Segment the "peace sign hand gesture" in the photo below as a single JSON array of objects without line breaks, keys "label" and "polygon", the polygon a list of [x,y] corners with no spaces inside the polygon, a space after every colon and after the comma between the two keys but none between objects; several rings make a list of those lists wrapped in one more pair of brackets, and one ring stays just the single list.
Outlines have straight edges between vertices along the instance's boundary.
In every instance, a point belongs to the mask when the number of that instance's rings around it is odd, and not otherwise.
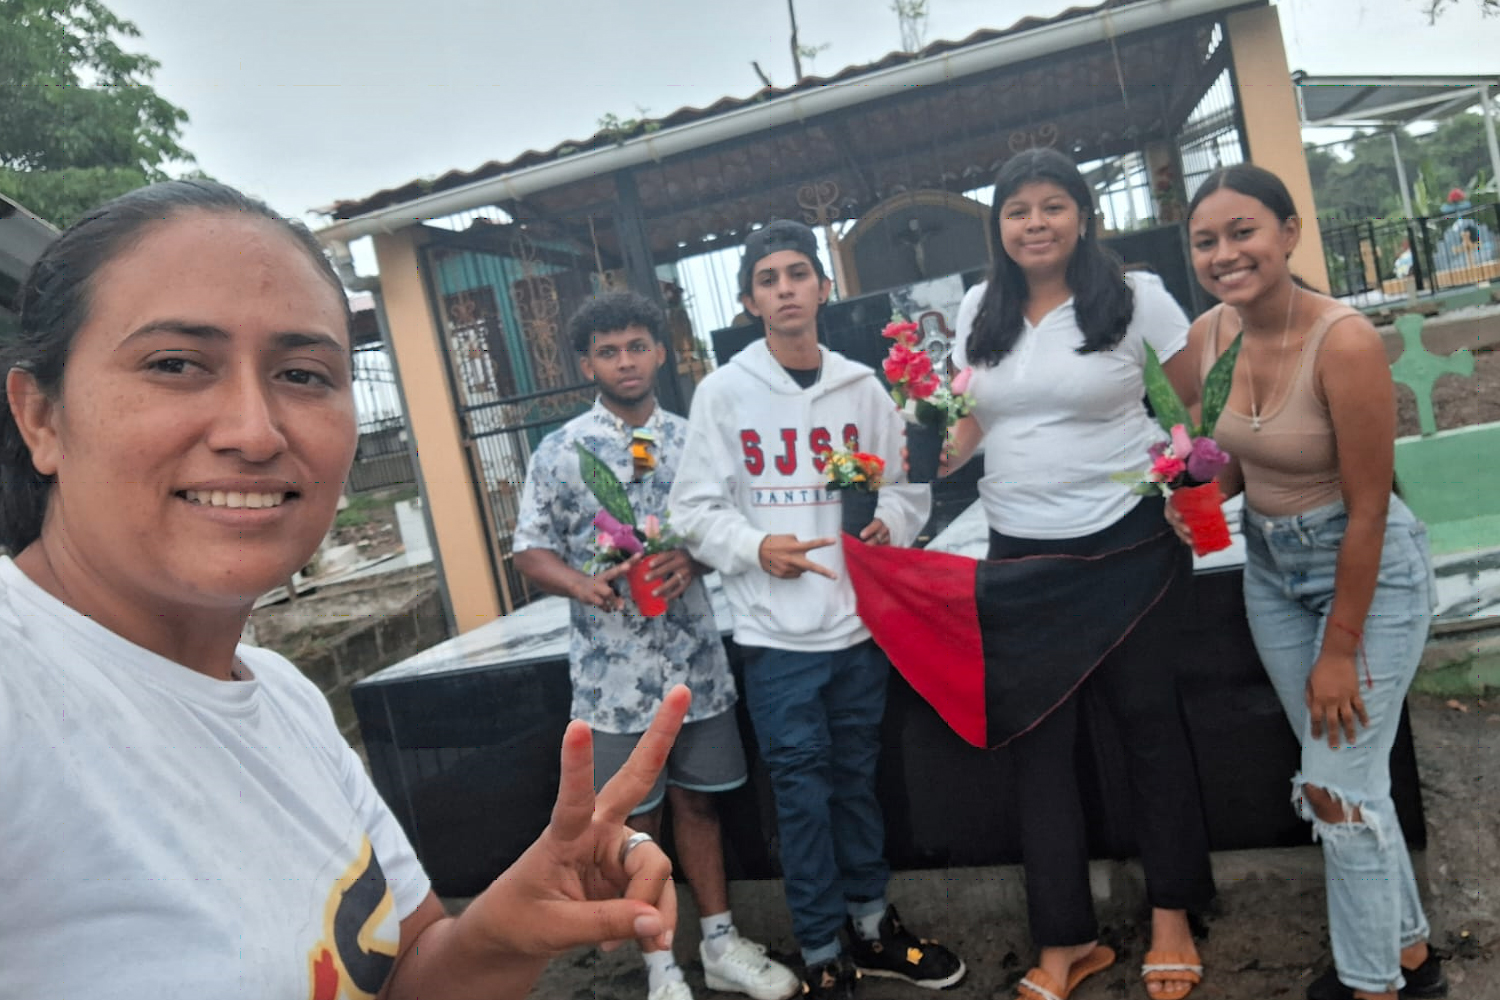
[{"label": "peace sign hand gesture", "polygon": [[485,996],[500,1000],[522,1000],[551,958],[579,946],[603,942],[608,947],[633,938],[656,949],[670,948],[678,914],[670,861],[653,841],[627,845],[634,832],[624,824],[628,814],[651,790],[686,715],[691,697],[685,685],[669,690],[651,725],[621,770],[594,795],[591,730],[579,720],[570,723],[563,737],[559,791],[549,825],[520,858],[456,918],[441,918],[441,904],[431,892],[415,914],[403,919],[401,955],[379,996],[383,1000],[442,1000]]},{"label": "peace sign hand gesture", "polygon": [[586,724],[574,720],[564,734],[559,792],[549,824],[537,840],[470,908],[480,907],[490,930],[507,951],[553,957],[579,945],[635,939],[659,949],[669,948],[676,922],[676,897],[669,860],[654,842],[640,844],[621,857],[625,842],[634,832],[624,824],[631,810],[648,794],[667,758],[691,699],[686,687],[679,685],[669,692],[650,727],[620,771],[594,796],[591,734]]}]

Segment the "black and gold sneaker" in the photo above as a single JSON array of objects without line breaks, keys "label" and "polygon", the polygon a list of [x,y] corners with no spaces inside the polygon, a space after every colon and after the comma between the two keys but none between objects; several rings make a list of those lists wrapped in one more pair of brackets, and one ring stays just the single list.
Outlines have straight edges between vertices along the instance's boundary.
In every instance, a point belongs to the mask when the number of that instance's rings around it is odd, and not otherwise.
[{"label": "black and gold sneaker", "polygon": [[808,967],[802,989],[805,1000],[852,1000],[859,974],[847,954],[842,953],[833,959]]},{"label": "black and gold sneaker", "polygon": [[920,939],[905,928],[893,906],[888,906],[879,924],[879,937],[872,940],[862,939],[852,921],[848,925],[850,952],[855,966],[866,975],[901,979],[920,987],[930,989],[944,989],[955,985],[963,979],[967,971],[964,962],[953,952],[934,941]]}]

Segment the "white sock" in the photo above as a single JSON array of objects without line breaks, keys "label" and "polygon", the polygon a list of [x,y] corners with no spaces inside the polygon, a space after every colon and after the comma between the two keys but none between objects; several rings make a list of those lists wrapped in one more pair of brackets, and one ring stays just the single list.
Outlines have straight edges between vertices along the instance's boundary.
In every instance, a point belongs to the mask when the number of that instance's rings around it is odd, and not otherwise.
[{"label": "white sock", "polygon": [[668,949],[663,951],[643,952],[643,957],[648,973],[648,992],[652,992],[667,983],[684,980],[682,972],[675,961],[674,953]]},{"label": "white sock", "polygon": [[852,919],[854,926],[861,939],[868,941],[878,940],[880,936],[880,923],[885,915],[885,909],[884,908],[873,913]]},{"label": "white sock", "polygon": [[730,910],[701,918],[700,923],[705,951],[713,958],[718,959],[730,946],[736,933]]}]

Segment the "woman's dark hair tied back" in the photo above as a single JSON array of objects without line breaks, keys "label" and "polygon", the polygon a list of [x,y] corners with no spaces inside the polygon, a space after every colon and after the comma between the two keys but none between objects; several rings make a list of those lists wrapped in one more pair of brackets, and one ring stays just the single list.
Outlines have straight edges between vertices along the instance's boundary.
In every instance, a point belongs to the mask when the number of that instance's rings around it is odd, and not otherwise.
[{"label": "woman's dark hair tied back", "polygon": [[1240,163],[1218,169],[1209,174],[1193,194],[1186,213],[1190,219],[1206,197],[1222,188],[1256,199],[1268,207],[1281,223],[1299,215],[1292,197],[1284,182],[1275,173],[1250,163]]},{"label": "woman's dark hair tied back", "polygon": [[[1130,286],[1125,282],[1120,258],[1098,241],[1098,221],[1091,189],[1075,164],[1067,156],[1051,148],[1037,148],[1021,152],[1004,164],[997,176],[990,213],[991,232],[998,242],[1004,204],[1019,190],[1032,183],[1050,183],[1059,186],[1077,204],[1084,230],[1067,264],[1065,279],[1073,297],[1076,320],[1085,337],[1079,354],[1109,349],[1122,339],[1133,314],[1134,300]],[[965,350],[970,363],[994,365],[1013,349],[1022,332],[1029,290],[1026,275],[998,243],[987,285]]]},{"label": "woman's dark hair tied back", "polygon": [[58,397],[66,361],[74,339],[89,315],[95,278],[104,267],[138,243],[152,228],[187,212],[254,216],[276,224],[307,253],[336,292],[348,322],[347,296],[337,275],[315,236],[302,224],[282,217],[266,204],[217,181],[194,179],[169,181],[141,188],[116,198],[87,213],[50,244],[28,273],[18,296],[19,332],[12,342],[0,345],[0,546],[17,553],[39,536],[52,483],[34,469],[31,455],[12,416],[4,378],[12,368],[25,371],[48,398]]}]

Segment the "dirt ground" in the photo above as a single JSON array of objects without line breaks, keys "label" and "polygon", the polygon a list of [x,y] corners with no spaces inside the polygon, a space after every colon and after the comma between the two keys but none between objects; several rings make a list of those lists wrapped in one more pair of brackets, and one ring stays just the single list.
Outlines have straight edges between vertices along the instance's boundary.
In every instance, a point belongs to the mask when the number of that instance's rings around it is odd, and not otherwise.
[{"label": "dirt ground", "polygon": [[[1411,706],[1430,846],[1415,859],[1436,946],[1452,955],[1447,965],[1454,1000],[1500,1000],[1500,843],[1496,820],[1500,797],[1500,700],[1457,702],[1414,694]],[[1329,961],[1319,849],[1308,847],[1265,851],[1243,851],[1214,857],[1221,898],[1199,944],[1207,969],[1206,982],[1192,995],[1201,1000],[1301,1000],[1306,986]],[[893,888],[892,895],[915,927],[955,948],[971,967],[967,981],[942,995],[953,1000],[1001,1000],[1012,997],[1033,956],[1018,893],[971,892],[976,884],[1014,883],[1013,869],[963,869]],[[556,960],[533,992],[541,1000],[645,1000],[645,974],[633,946],[608,955],[585,949]],[[1085,982],[1073,995],[1079,1000],[1146,999],[1136,973],[1150,926],[1138,893],[1116,893],[1117,904],[1100,903],[1103,937],[1121,956],[1117,965]],[[767,944],[773,955],[796,967],[795,950],[775,883],[737,883],[730,888],[739,924],[748,934]],[[686,918],[679,931],[678,954],[696,997],[709,998],[696,952],[696,919],[685,899]],[[926,992],[886,980],[866,979],[857,990],[861,1000],[916,1000]]]}]

